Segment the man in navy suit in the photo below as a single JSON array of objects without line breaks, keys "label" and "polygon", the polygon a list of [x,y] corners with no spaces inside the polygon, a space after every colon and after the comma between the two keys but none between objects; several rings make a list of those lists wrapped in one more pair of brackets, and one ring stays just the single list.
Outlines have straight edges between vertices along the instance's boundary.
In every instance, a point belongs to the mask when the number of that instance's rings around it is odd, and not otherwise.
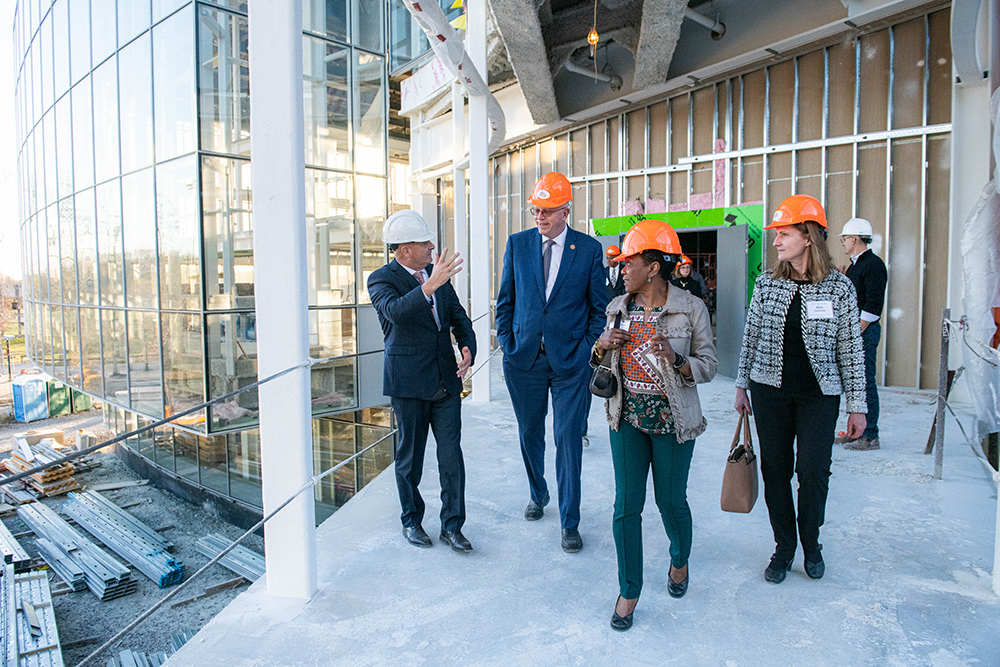
[{"label": "man in navy suit", "polygon": [[[434,236],[420,215],[408,209],[393,214],[385,223],[383,239],[394,253],[394,261],[370,274],[367,286],[385,337],[384,370],[384,394],[390,396],[399,431],[395,460],[395,474],[402,511],[403,533],[408,542],[419,547],[432,547],[432,542],[421,525],[425,507],[419,488],[429,427],[434,429],[442,498],[440,540],[459,553],[471,552],[473,547],[461,532],[466,516],[465,499],[465,470],[461,445],[461,383],[476,354],[476,343],[471,322],[449,280],[462,269],[457,253],[449,256],[446,249],[433,265]],[[462,351],[462,359],[457,363],[452,346],[452,333]]]},{"label": "man in navy suit", "polygon": [[503,369],[518,424],[521,451],[529,482],[530,500],[523,514],[528,521],[540,520],[550,499],[544,473],[545,430],[544,423],[551,391],[558,491],[563,550],[570,553],[581,551],[583,542],[579,532],[582,441],[587,413],[591,348],[604,329],[607,299],[601,243],[566,226],[572,197],[570,183],[562,174],[548,173],[538,181],[529,200],[537,227],[510,236],[506,245],[502,278],[496,306],[497,338],[504,352]]}]

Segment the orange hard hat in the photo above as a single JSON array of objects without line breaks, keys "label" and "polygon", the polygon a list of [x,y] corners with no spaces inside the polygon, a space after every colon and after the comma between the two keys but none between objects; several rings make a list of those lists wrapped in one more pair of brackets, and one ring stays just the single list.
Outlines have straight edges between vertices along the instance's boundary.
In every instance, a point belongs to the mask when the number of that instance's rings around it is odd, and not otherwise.
[{"label": "orange hard hat", "polygon": [[632,227],[625,237],[621,254],[612,261],[621,262],[646,250],[658,250],[667,254],[678,255],[682,253],[681,247],[677,233],[670,225],[663,221],[654,219],[646,219],[638,222]]},{"label": "orange hard hat", "polygon": [[686,255],[682,255],[678,263],[678,266],[689,264],[693,265],[693,261],[687,256]]},{"label": "orange hard hat", "polygon": [[533,191],[528,200],[531,204],[540,208],[549,209],[559,208],[572,200],[571,186],[566,176],[556,172],[549,172],[540,178],[535,185]]},{"label": "orange hard hat", "polygon": [[786,198],[778,207],[773,216],[772,223],[763,229],[770,229],[782,226],[799,224],[811,221],[815,222],[825,229],[828,227],[824,208],[820,202],[812,196],[799,194]]},{"label": "orange hard hat", "polygon": [[610,245],[604,253],[609,257],[616,257],[621,254],[621,251],[617,245]]}]

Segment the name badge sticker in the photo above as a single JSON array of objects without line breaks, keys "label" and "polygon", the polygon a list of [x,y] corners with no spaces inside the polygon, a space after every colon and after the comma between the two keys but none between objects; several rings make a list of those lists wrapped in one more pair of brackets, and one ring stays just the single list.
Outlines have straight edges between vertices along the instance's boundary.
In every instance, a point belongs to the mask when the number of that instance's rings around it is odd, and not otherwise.
[{"label": "name badge sticker", "polygon": [[807,301],[807,315],[808,319],[835,319],[833,302],[829,300],[823,300],[821,301]]},{"label": "name badge sticker", "polygon": [[620,326],[621,330],[628,332],[630,328],[631,319],[627,317],[622,319]]}]

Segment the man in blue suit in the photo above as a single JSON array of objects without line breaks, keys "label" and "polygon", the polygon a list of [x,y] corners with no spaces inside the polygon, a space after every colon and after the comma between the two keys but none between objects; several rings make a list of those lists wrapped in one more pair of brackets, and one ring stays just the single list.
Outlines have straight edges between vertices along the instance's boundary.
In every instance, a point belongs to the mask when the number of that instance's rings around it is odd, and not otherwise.
[{"label": "man in blue suit", "polygon": [[[449,280],[462,269],[457,253],[449,256],[446,249],[433,265],[434,236],[420,215],[408,209],[393,214],[385,223],[383,239],[394,253],[394,261],[370,274],[367,286],[385,337],[384,372],[384,394],[390,396],[399,431],[395,460],[395,474],[402,511],[403,533],[408,542],[419,547],[432,547],[432,542],[421,526],[425,505],[418,489],[422,474],[428,427],[434,429],[442,498],[440,541],[460,553],[472,552],[472,546],[461,532],[466,516],[465,499],[465,470],[461,445],[461,401],[462,379],[472,363],[477,349],[471,322]],[[452,346],[452,333],[462,351],[462,359],[457,363]]]},{"label": "man in blue suit", "polygon": [[562,174],[548,173],[538,181],[529,200],[537,227],[510,236],[506,245],[502,278],[496,306],[497,338],[504,352],[503,369],[518,424],[521,451],[529,482],[530,500],[523,514],[529,522],[540,519],[550,498],[544,476],[545,420],[551,391],[558,491],[563,550],[573,554],[584,547],[579,531],[582,452],[582,441],[587,413],[591,348],[604,329],[607,300],[601,243],[566,226],[572,197],[570,182]]}]

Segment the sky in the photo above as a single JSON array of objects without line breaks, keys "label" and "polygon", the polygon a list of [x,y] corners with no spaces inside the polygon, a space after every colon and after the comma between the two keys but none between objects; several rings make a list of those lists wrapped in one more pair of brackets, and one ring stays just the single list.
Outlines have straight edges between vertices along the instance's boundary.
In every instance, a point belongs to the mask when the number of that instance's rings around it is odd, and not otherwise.
[{"label": "sky", "polygon": [[0,273],[21,279],[19,225],[20,214],[18,208],[16,163],[17,165],[16,124],[13,112],[14,106],[15,67],[13,52],[13,22],[16,0],[0,0]]}]

